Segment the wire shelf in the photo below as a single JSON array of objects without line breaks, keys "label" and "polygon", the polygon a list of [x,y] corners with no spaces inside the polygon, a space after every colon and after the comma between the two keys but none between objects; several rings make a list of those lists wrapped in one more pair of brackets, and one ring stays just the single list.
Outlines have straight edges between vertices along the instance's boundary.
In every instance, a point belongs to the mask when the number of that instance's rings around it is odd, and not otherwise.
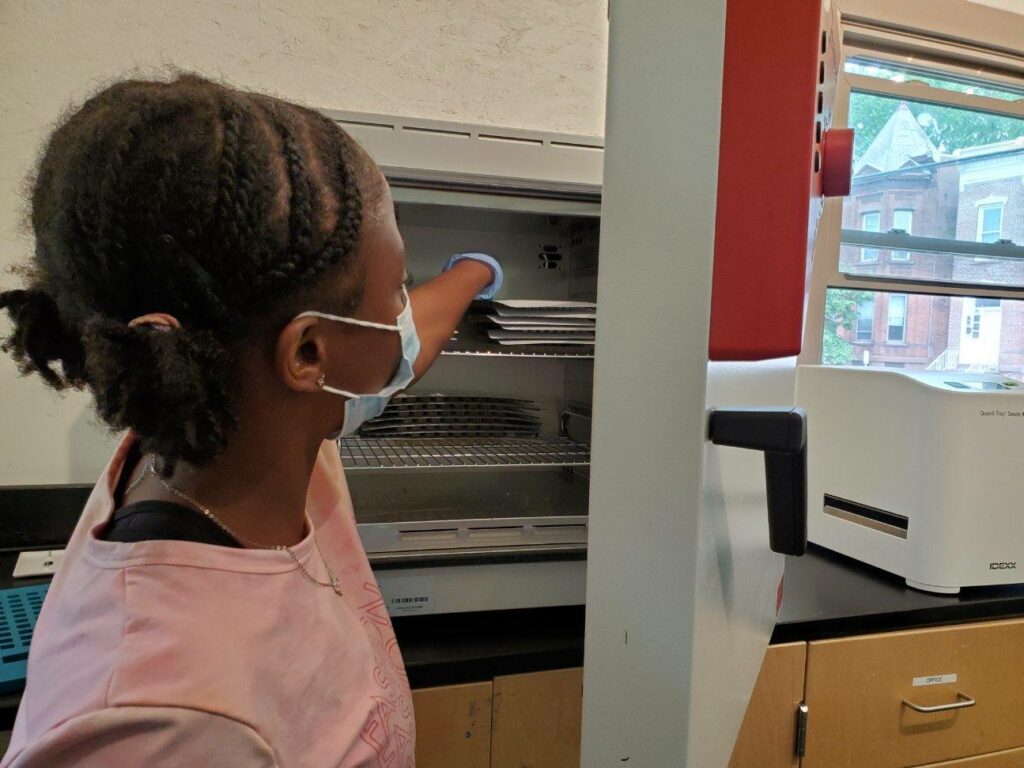
[{"label": "wire shelf", "polygon": [[468,467],[472,468],[519,467],[587,466],[590,460],[589,447],[563,437],[551,438],[511,438],[487,440],[459,439],[446,439],[434,440],[347,438],[339,441],[343,464],[347,470],[411,469]]},{"label": "wire shelf", "polygon": [[440,352],[444,356],[515,358],[582,359],[589,360],[594,359],[594,348],[591,344],[587,346],[561,345],[527,345],[505,346],[472,338],[466,338],[451,342]]}]

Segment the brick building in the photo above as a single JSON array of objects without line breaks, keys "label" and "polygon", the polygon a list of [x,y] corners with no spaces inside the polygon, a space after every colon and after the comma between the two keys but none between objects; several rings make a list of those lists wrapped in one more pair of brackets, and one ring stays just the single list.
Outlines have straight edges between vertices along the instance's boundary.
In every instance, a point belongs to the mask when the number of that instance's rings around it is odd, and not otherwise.
[{"label": "brick building", "polygon": [[[1002,239],[1024,244],[1024,136],[1012,141],[945,153],[935,146],[905,103],[900,105],[855,166],[853,189],[844,207],[842,228],[884,232],[898,230],[925,237],[992,242]],[[1024,378],[1024,302],[940,297],[897,293],[876,293],[860,302],[855,327],[841,334],[853,347],[854,363],[913,368],[999,370]],[[843,246],[840,259],[843,273],[935,282],[966,282],[1024,286],[1024,265],[1005,260]]]}]

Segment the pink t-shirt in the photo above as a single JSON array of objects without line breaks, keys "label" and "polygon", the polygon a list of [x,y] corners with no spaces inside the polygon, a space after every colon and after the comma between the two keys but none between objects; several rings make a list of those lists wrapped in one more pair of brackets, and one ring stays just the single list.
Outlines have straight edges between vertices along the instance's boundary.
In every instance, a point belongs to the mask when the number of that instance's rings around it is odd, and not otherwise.
[{"label": "pink t-shirt", "polygon": [[[414,768],[415,733],[411,695],[391,622],[359,538],[337,447],[329,441],[322,446],[308,489],[307,511],[325,559],[340,577],[343,597],[307,581],[286,552],[230,548],[183,541],[107,542],[96,537],[113,511],[113,492],[133,438],[129,435],[120,445],[88,501],[42,609],[28,660],[28,681],[8,751],[0,768],[219,766],[331,768],[353,767]],[[312,575],[326,582],[326,572],[309,535],[292,550]]]}]

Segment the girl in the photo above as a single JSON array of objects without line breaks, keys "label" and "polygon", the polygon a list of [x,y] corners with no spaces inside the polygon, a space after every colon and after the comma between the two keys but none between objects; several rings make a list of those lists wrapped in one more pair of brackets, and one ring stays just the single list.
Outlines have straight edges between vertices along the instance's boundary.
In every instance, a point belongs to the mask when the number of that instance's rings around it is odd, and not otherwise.
[{"label": "girl", "polygon": [[3,348],[54,388],[89,388],[104,422],[127,433],[93,491],[42,609],[29,660],[28,683],[4,766],[382,766],[408,768],[415,764],[412,699],[391,623],[359,540],[337,447],[324,439],[352,433],[430,366],[475,295],[491,295],[500,283],[500,267],[486,256],[454,258],[443,275],[407,294],[404,252],[387,183],[373,161],[342,129],[314,111],[256,93],[237,91],[189,74],[170,82],[120,81],[89,100],[53,133],[40,163],[30,206],[36,246],[24,289],[0,293],[14,327]]}]

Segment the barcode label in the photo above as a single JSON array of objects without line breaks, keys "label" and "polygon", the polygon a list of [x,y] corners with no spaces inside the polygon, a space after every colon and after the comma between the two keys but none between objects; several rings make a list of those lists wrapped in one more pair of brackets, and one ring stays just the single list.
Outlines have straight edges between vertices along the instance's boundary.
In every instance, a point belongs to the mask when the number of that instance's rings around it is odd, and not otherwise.
[{"label": "barcode label", "polygon": [[436,581],[435,577],[387,577],[379,578],[379,584],[385,599],[389,614],[393,616],[432,613],[436,612]]}]

